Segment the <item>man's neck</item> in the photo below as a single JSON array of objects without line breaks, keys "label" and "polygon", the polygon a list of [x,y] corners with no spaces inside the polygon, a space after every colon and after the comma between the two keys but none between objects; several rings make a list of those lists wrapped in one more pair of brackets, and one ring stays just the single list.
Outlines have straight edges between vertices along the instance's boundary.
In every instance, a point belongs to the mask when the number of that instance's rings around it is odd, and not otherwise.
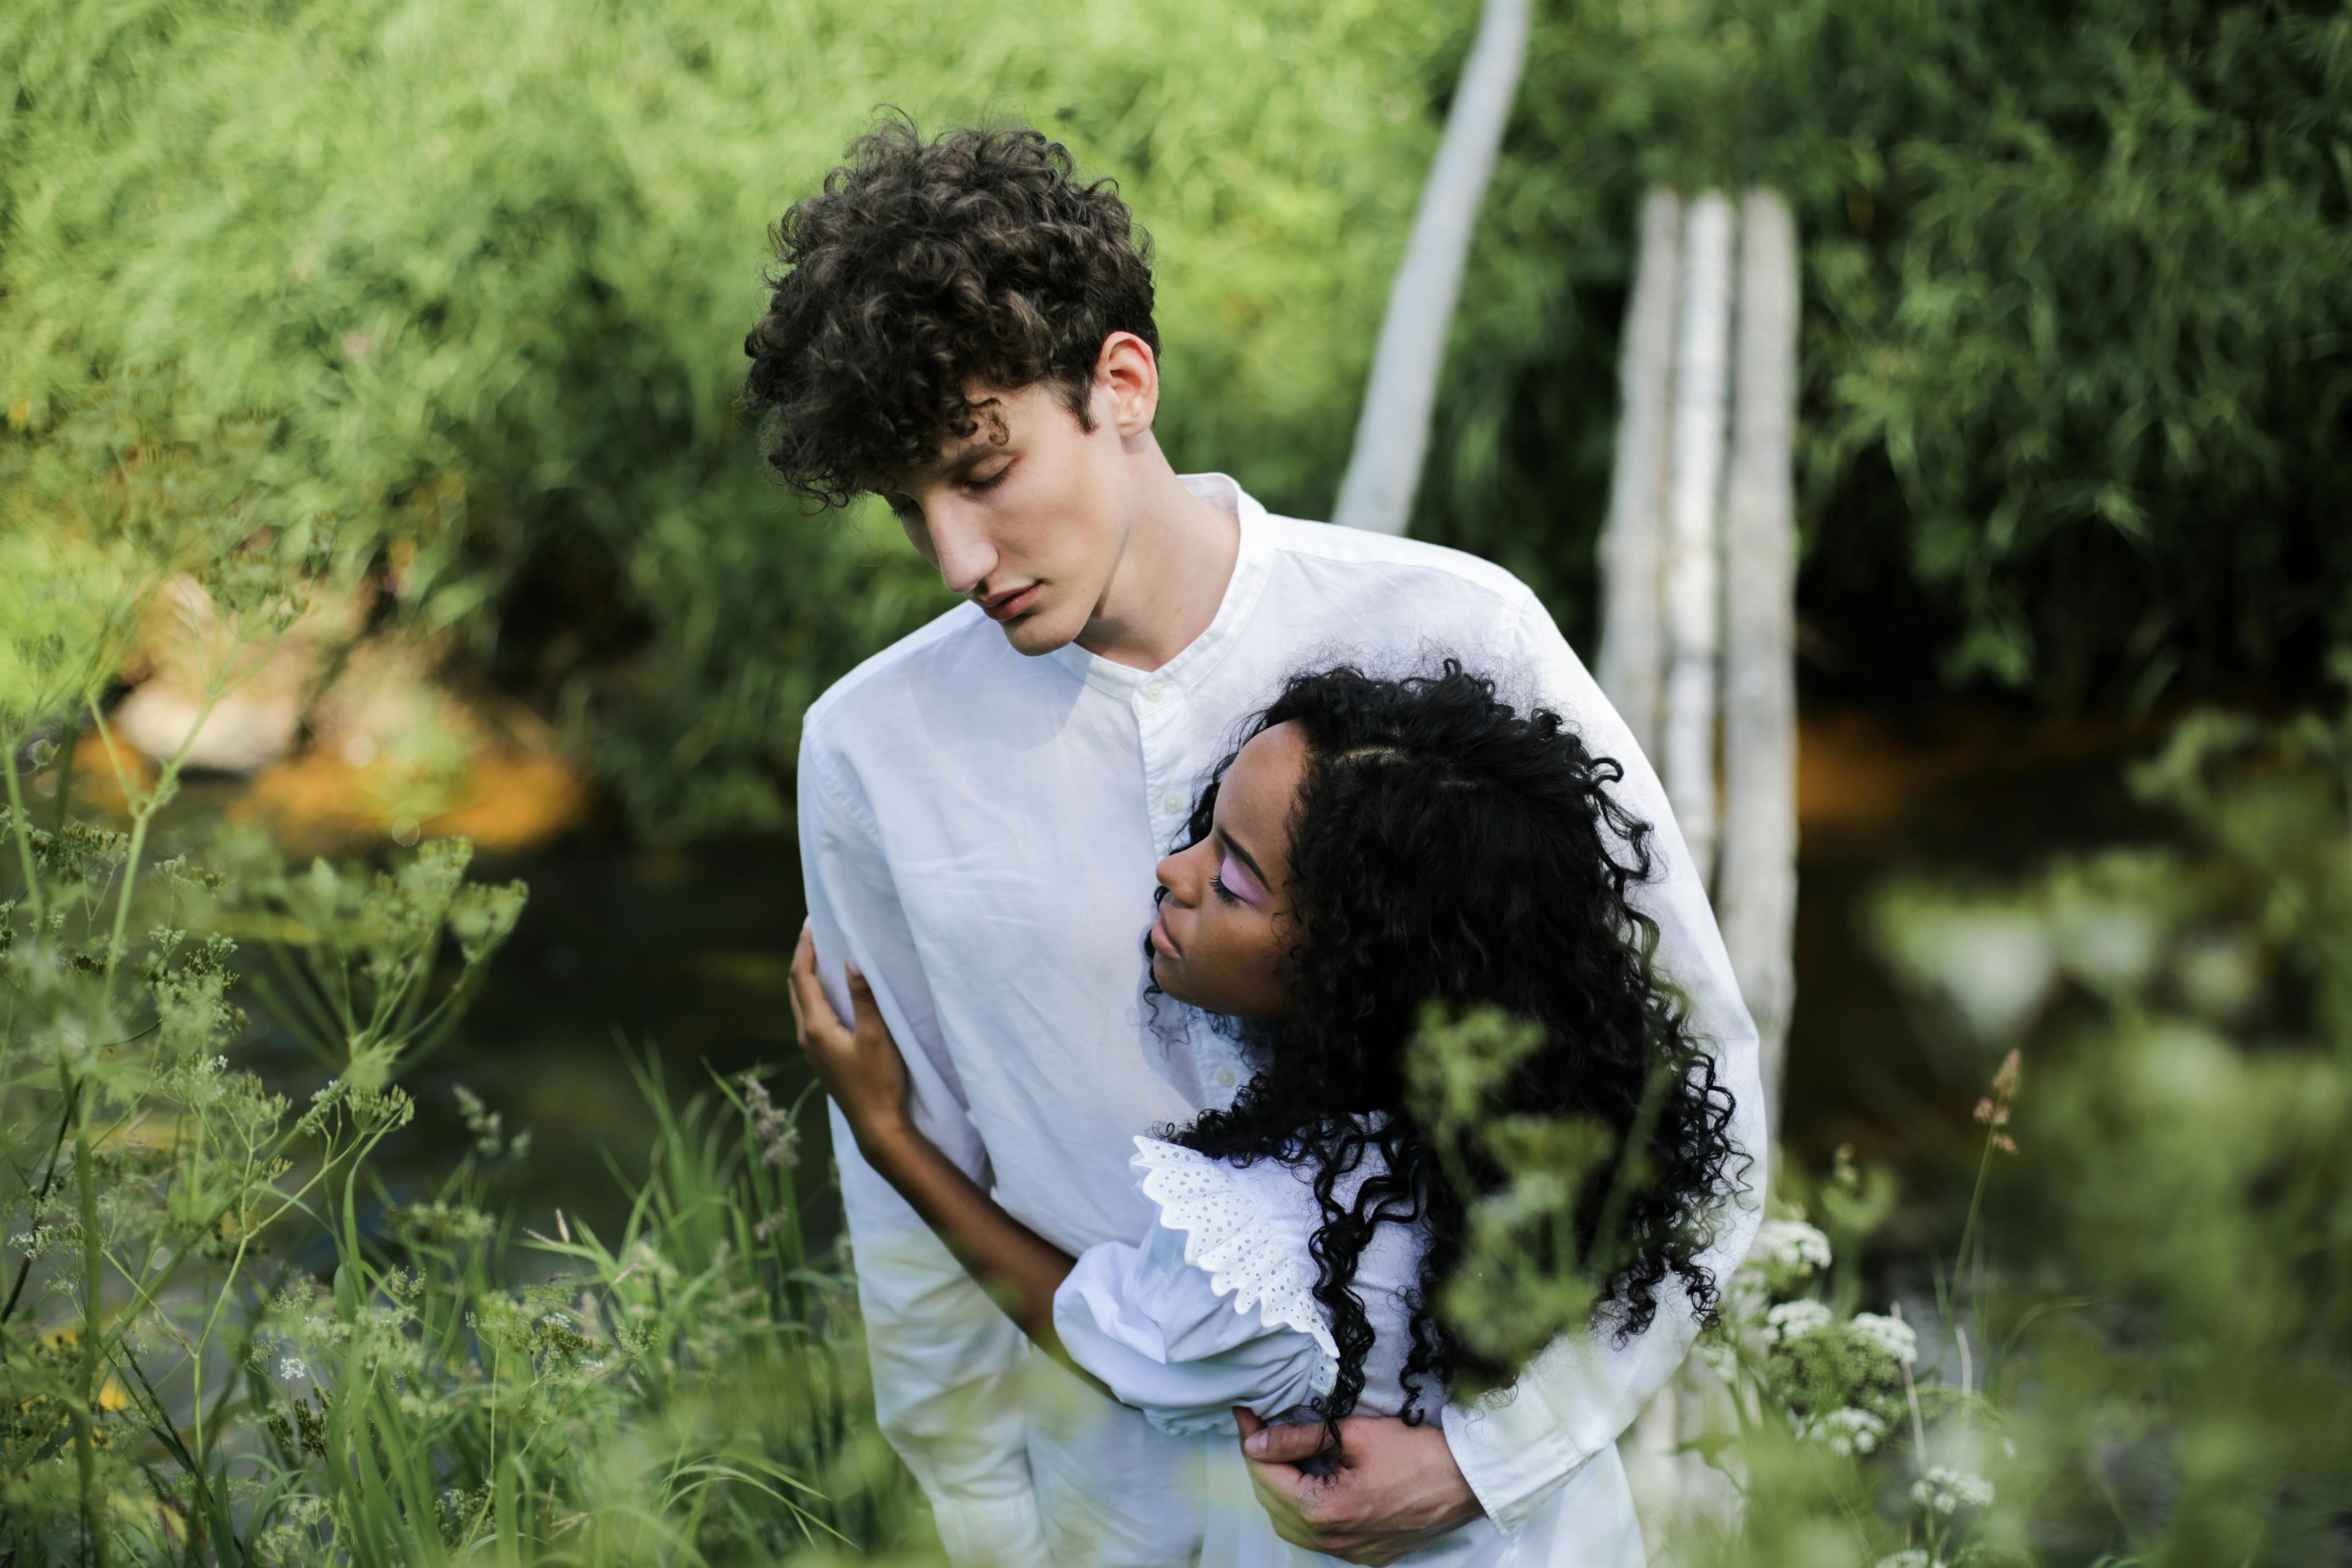
[{"label": "man's neck", "polygon": [[1110,662],[1150,671],[1167,664],[1206,630],[1215,617],[1239,556],[1239,519],[1197,498],[1181,482],[1154,445],[1148,458],[1138,458],[1145,468],[1126,546],[1097,610],[1076,639],[1078,646]]}]

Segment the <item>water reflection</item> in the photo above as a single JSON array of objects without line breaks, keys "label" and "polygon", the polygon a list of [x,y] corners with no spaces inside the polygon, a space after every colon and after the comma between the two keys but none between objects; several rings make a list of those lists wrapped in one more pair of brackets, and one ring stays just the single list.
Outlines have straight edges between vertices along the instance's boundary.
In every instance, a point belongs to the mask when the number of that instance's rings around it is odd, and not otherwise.
[{"label": "water reflection", "polygon": [[[499,1187],[522,1224],[545,1229],[556,1207],[609,1231],[626,1213],[618,1180],[641,1173],[653,1131],[630,1062],[656,1061],[679,1100],[709,1087],[711,1078],[761,1068],[778,1101],[788,1103],[808,1081],[793,1047],[787,992],[788,958],[803,913],[797,857],[792,840],[773,837],[653,851],[621,843],[572,841],[539,853],[478,858],[478,879],[523,879],[532,896],[513,938],[494,963],[488,985],[452,1040],[409,1078],[420,1114],[388,1159],[404,1181],[425,1184],[462,1153],[468,1141],[453,1090],[461,1083],[533,1140],[528,1158],[502,1173]],[[822,1172],[827,1157],[822,1118],[806,1115],[807,1169]]]}]

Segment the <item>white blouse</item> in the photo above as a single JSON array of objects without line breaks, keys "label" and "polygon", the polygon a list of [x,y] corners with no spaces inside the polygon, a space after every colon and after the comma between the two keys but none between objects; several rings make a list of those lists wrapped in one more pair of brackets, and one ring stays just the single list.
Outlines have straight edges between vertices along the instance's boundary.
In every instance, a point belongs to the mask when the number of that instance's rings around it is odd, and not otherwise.
[{"label": "white blouse", "polygon": [[[1269,1423],[1318,1421],[1311,1403],[1332,1389],[1339,1363],[1328,1317],[1311,1291],[1318,1273],[1307,1243],[1322,1221],[1310,1168],[1268,1159],[1241,1166],[1167,1142],[1138,1136],[1130,1165],[1158,1220],[1136,1243],[1108,1242],[1085,1249],[1055,1297],[1055,1327],[1072,1359],[1160,1429],[1176,1437],[1213,1435],[1201,1568],[1304,1568],[1333,1561],[1281,1542],[1255,1498],[1236,1444],[1234,1406],[1244,1406]],[[1585,1468],[1507,1538],[1483,1517],[1400,1562],[1433,1568],[1500,1568],[1507,1565],[1633,1568],[1643,1561],[1638,1530],[1613,1448]],[[1415,1225],[1381,1223],[1360,1256],[1352,1289],[1373,1332],[1358,1412],[1397,1415],[1407,1403],[1402,1380],[1423,1237]],[[1374,1149],[1334,1189],[1343,1205],[1383,1165]],[[1442,1397],[1423,1382],[1416,1405],[1433,1415]]]}]

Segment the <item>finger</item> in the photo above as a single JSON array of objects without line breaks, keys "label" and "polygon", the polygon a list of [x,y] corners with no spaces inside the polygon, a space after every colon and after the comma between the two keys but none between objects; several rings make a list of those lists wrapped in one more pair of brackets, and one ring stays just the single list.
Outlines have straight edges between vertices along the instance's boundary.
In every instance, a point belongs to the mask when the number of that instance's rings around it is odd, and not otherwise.
[{"label": "finger", "polygon": [[790,977],[790,989],[805,1047],[808,1036],[815,1036],[821,1044],[833,1044],[849,1034],[824,992],[817,972],[813,938],[805,931],[796,950]]},{"label": "finger", "polygon": [[855,1025],[861,1030],[881,1023],[879,1009],[870,985],[853,960],[847,966],[847,979]]},{"label": "finger", "polygon": [[1244,1457],[1266,1462],[1295,1463],[1316,1456],[1324,1451],[1325,1429],[1320,1422],[1265,1427],[1244,1439]]},{"label": "finger", "polygon": [[790,970],[791,979],[787,993],[794,1021],[796,1042],[804,1049],[807,1042],[805,1012],[801,1000],[801,978],[804,971],[814,980],[815,965],[814,940],[811,923],[804,920],[797,936]]}]

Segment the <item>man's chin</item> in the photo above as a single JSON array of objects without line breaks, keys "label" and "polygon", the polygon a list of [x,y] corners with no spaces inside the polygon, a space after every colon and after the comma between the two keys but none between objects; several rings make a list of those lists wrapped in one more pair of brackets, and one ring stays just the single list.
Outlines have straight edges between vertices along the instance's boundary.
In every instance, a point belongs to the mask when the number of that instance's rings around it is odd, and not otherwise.
[{"label": "man's chin", "polygon": [[1083,628],[1083,625],[1065,626],[1036,610],[1003,625],[1003,634],[1015,651],[1028,657],[1037,657],[1054,652],[1070,644]]}]

